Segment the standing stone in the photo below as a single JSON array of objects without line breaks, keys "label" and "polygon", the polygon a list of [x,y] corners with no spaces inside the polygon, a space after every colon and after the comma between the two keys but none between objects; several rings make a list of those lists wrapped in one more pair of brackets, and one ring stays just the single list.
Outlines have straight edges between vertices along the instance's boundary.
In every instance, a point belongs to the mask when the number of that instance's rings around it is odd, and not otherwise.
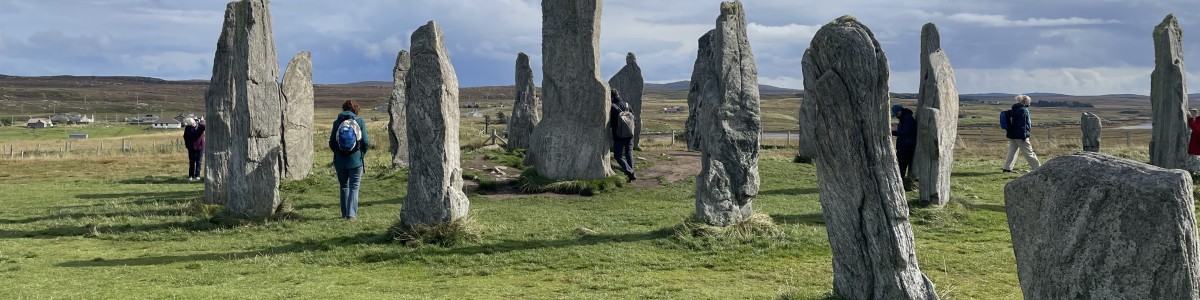
[{"label": "standing stone", "polygon": [[268,0],[242,0],[238,2],[235,42],[233,103],[230,122],[231,133],[227,182],[228,200],[226,211],[231,216],[257,218],[273,215],[280,204],[279,185],[282,153],[281,142],[282,113],[281,90],[276,80],[279,76],[279,65],[275,50]]},{"label": "standing stone", "polygon": [[463,184],[459,145],[459,124],[460,118],[458,81],[443,40],[443,32],[436,22],[431,21],[414,32],[411,39],[412,64],[407,77],[409,81],[406,90],[406,109],[409,158],[408,192],[402,206],[401,223],[405,230],[421,226],[434,226],[452,223],[468,216],[469,201],[462,191]]},{"label": "standing stone", "polygon": [[707,93],[700,98],[703,103],[699,112],[697,129],[703,142],[701,146],[701,171],[696,181],[696,214],[698,219],[712,226],[728,226],[741,223],[753,214],[752,203],[759,191],[758,157],[761,132],[758,80],[757,68],[746,33],[746,22],[744,10],[740,2],[722,2],[721,14],[716,23],[717,28],[712,40],[715,95]]},{"label": "standing stone", "polygon": [[1085,112],[1081,116],[1082,139],[1083,151],[1096,152],[1100,152],[1100,145],[1102,126],[1102,122],[1100,118],[1094,114]]},{"label": "standing stone", "polygon": [[210,84],[205,95],[206,148],[204,152],[205,174],[205,203],[223,205],[228,202],[228,193],[227,184],[228,180],[231,131],[230,123],[235,93],[235,73],[233,63],[235,59],[236,52],[235,48],[236,44],[235,37],[237,29],[237,10],[240,9],[239,2],[231,2],[227,6],[222,30],[217,45]]},{"label": "standing stone", "polygon": [[636,124],[635,133],[633,140],[634,145],[634,149],[640,149],[640,137],[643,129],[642,116],[643,93],[644,87],[644,80],[641,69],[638,65],[635,54],[631,52],[627,54],[626,60],[627,64],[615,75],[608,82],[611,89],[619,90],[620,97],[629,104],[635,117]]},{"label": "standing stone", "polygon": [[601,20],[602,0],[542,0],[543,20],[543,102],[542,120],[534,131],[525,163],[535,168],[539,175],[553,180],[572,180],[605,178],[613,175],[609,162],[612,140],[608,125],[609,89],[599,76],[599,39]]},{"label": "standing stone", "polygon": [[1186,123],[1188,102],[1185,70],[1182,45],[1182,32],[1174,15],[1168,15],[1163,22],[1154,29],[1153,35],[1156,67],[1152,74],[1151,98],[1153,111],[1153,123],[1152,138],[1149,148],[1151,164],[1168,169],[1185,169],[1194,172],[1192,159],[1187,153],[1190,130]]},{"label": "standing stone", "polygon": [[509,120],[508,131],[508,142],[507,146],[509,150],[522,149],[529,149],[531,136],[540,119],[541,102],[536,93],[533,71],[530,65],[530,60],[528,55],[522,52],[518,54],[516,62],[515,83],[515,94],[516,100]]},{"label": "standing stone", "polygon": [[305,51],[300,53],[291,60],[284,74],[283,93],[284,107],[283,124],[283,179],[290,180],[298,180],[307,178],[312,171],[314,146],[313,139],[314,99],[313,87],[311,53]]},{"label": "standing stone", "polygon": [[801,103],[798,119],[799,126],[798,139],[798,156],[810,160],[816,155],[817,149],[815,132],[807,129],[816,126],[811,122],[817,119],[816,111],[819,109],[812,106],[816,101],[809,101],[806,94]]},{"label": "standing stone", "polygon": [[398,54],[393,71],[394,79],[392,93],[388,105],[389,120],[388,129],[390,145],[389,150],[392,157],[392,162],[391,167],[394,169],[408,167],[408,149],[405,112],[406,108],[406,89],[407,81],[406,77],[411,65],[410,52],[402,50]]},{"label": "standing stone", "polygon": [[1007,184],[1005,188],[1005,205],[1022,292],[1026,299],[1200,299],[1200,272],[1192,179],[1189,173],[1181,170],[1169,170],[1093,152],[1082,152],[1056,158],[1039,168]]},{"label": "standing stone", "polygon": [[853,17],[844,16],[824,26],[817,32],[802,60],[805,89],[805,108],[813,108],[815,117],[803,130],[816,141],[815,162],[820,191],[820,200],[833,256],[834,291],[837,296],[847,299],[937,299],[933,284],[920,270],[914,248],[913,234],[889,129],[889,68],[887,58],[871,31]]},{"label": "standing stone", "polygon": [[685,126],[688,150],[691,151],[701,151],[701,135],[697,129],[698,125],[698,116],[704,101],[700,98],[707,92],[704,90],[714,88],[713,82],[716,75],[714,68],[712,43],[713,37],[716,33],[715,29],[709,31],[698,40],[698,52],[690,82],[690,86],[688,96],[689,115],[686,121]]},{"label": "standing stone", "polygon": [[950,179],[953,168],[959,113],[959,99],[953,69],[947,56],[940,45],[940,36],[936,25],[929,23],[923,26],[922,37],[921,68],[921,83],[917,108],[917,145],[914,160],[915,172],[920,184],[920,202],[943,207],[951,198],[951,184]]}]

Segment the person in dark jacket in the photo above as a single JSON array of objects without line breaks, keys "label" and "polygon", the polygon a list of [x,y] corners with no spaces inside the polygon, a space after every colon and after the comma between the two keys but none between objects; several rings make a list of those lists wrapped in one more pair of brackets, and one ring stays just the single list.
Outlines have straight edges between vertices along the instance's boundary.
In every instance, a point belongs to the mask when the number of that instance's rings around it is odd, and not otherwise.
[{"label": "person in dark jacket", "polygon": [[[333,162],[338,178],[340,190],[340,205],[343,218],[352,221],[357,220],[357,211],[361,179],[364,168],[366,153],[370,145],[365,123],[358,115],[360,111],[360,107],[355,100],[348,100],[341,105],[343,110],[334,121],[329,140],[329,147],[333,154]],[[342,151],[338,145],[337,136],[340,125],[347,120],[353,120],[358,123],[359,133],[359,139],[354,149],[349,152]]]},{"label": "person in dark jacket", "polygon": [[202,119],[184,118],[185,127],[183,136],[185,147],[188,153],[189,165],[188,177],[189,181],[199,181],[202,169],[201,164],[204,146],[205,121]]},{"label": "person in dark jacket", "polygon": [[1189,109],[1188,118],[1188,125],[1191,130],[1188,149],[1188,155],[1200,155],[1200,116],[1198,114],[1196,109]]},{"label": "person in dark jacket", "polygon": [[915,152],[917,136],[917,124],[912,110],[905,108],[901,104],[896,104],[891,107],[892,116],[898,119],[899,123],[896,129],[892,131],[892,136],[896,136],[896,152],[900,174],[906,190],[911,190],[913,185],[911,180],[908,176],[911,172]]},{"label": "person in dark jacket", "polygon": [[1002,169],[1003,172],[1011,172],[1015,164],[1016,153],[1020,151],[1021,155],[1025,158],[1032,169],[1036,169],[1040,166],[1040,162],[1033,150],[1029,141],[1032,123],[1028,107],[1030,106],[1031,98],[1026,95],[1018,95],[1015,102],[1007,116],[1007,123],[1006,136],[1009,140],[1009,148],[1004,165]]},{"label": "person in dark jacket", "polygon": [[626,176],[628,181],[631,182],[637,179],[635,173],[632,153],[633,149],[633,138],[618,138],[617,133],[620,117],[620,113],[631,109],[628,103],[622,100],[617,89],[611,89],[611,96],[610,114],[609,118],[610,122],[609,126],[611,131],[612,141],[612,149],[613,155],[622,169],[622,171]]}]

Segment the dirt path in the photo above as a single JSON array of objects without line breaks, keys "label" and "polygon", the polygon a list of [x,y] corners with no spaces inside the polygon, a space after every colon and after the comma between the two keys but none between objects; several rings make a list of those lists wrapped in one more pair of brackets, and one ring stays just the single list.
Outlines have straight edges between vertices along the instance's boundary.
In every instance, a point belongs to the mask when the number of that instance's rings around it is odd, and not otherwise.
[{"label": "dirt path", "polygon": [[[700,168],[700,153],[696,152],[674,151],[647,151],[636,153],[636,158],[641,169],[637,170],[638,179],[628,187],[640,189],[651,189],[674,183],[699,174]],[[563,198],[587,198],[583,196],[546,193],[542,194],[523,194],[513,185],[496,192],[484,194],[488,198],[499,200],[538,197]],[[486,170],[493,168],[494,164],[481,159],[474,159],[463,163],[465,170]],[[467,180],[464,185],[464,192],[471,193],[478,191],[479,181]],[[510,170],[506,177],[491,173],[495,180],[515,180],[519,175],[516,170]],[[649,167],[644,166],[649,163]]]}]

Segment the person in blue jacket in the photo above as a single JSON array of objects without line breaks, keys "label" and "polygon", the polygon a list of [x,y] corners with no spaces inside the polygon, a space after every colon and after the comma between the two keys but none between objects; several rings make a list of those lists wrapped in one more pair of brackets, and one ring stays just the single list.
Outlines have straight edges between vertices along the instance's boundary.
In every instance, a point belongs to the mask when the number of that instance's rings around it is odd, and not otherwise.
[{"label": "person in blue jacket", "polygon": [[1032,124],[1029,109],[1031,102],[1031,98],[1026,95],[1019,95],[1015,98],[1017,103],[1013,105],[1007,116],[1008,125],[1006,131],[1006,136],[1009,140],[1009,147],[1004,166],[1003,165],[1002,172],[1011,172],[1015,164],[1016,153],[1020,151],[1032,169],[1036,169],[1040,166],[1040,162],[1029,141]]},{"label": "person in blue jacket", "polygon": [[[347,100],[342,106],[343,110],[334,121],[329,140],[329,147],[333,152],[333,162],[338,178],[340,189],[340,202],[342,217],[347,220],[352,221],[357,220],[357,213],[360,185],[364,167],[364,159],[371,143],[367,134],[365,122],[359,117],[360,107],[354,100]],[[346,120],[352,120],[358,125],[356,130],[352,130],[359,140],[349,149],[342,149],[339,138],[339,131]]]},{"label": "person in blue jacket", "polygon": [[891,108],[891,112],[892,116],[898,119],[899,123],[895,130],[892,131],[892,136],[896,136],[896,154],[899,165],[899,169],[904,185],[906,191],[912,190],[913,186],[910,176],[917,142],[917,124],[912,110],[905,108],[899,104],[894,104]]}]

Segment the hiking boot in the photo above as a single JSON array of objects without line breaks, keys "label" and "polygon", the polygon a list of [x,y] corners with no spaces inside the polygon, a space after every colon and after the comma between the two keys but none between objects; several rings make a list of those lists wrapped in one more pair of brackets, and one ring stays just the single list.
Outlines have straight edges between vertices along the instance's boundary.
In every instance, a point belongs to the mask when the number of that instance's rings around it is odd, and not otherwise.
[{"label": "hiking boot", "polygon": [[631,173],[629,174],[627,174],[627,182],[630,183],[636,180],[637,178],[635,174]]},{"label": "hiking boot", "polygon": [[1005,173],[1013,173],[1014,171],[1010,169],[1002,169],[1002,172]]}]

